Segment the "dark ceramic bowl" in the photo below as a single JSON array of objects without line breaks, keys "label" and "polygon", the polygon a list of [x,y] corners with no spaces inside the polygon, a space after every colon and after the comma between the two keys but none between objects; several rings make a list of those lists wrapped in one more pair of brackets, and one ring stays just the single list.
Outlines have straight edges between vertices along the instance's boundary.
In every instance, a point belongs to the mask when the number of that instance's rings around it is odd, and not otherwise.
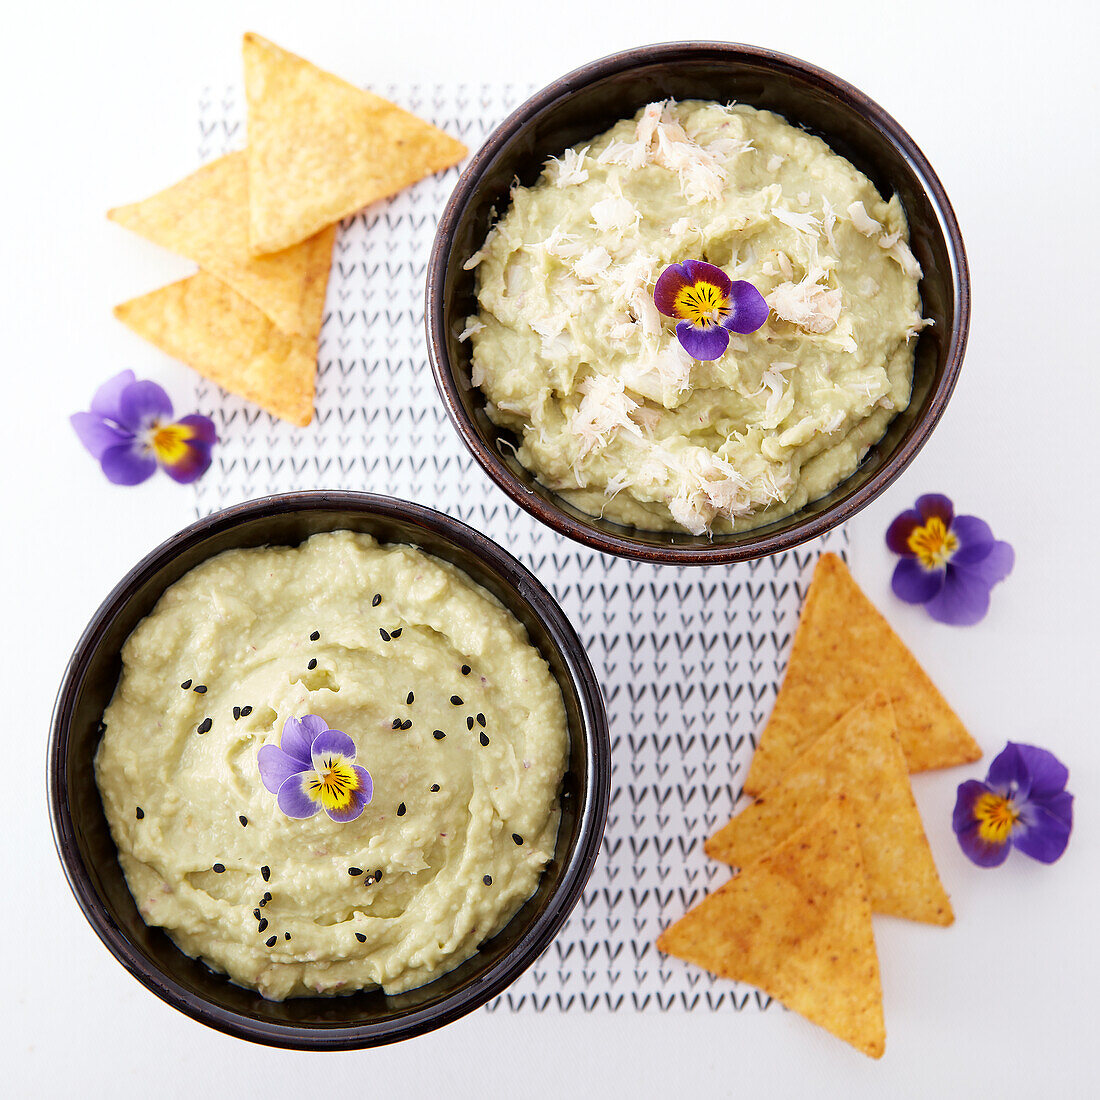
[{"label": "dark ceramic bowl", "polygon": [[[596,857],[606,821],[610,784],[610,750],[607,723],[599,688],[579,639],[550,595],[522,565],[479,533],[445,515],[414,504],[365,494],[321,491],[289,494],[256,500],[197,521],[160,546],[130,571],[97,611],[78,644],[64,676],[54,712],[48,762],[48,791],[55,841],[68,881],[88,921],[118,961],[149,989],[177,1009],[214,1028],[253,1041],[297,1049],[350,1049],[382,1044],[425,1033],[482,1006],[521,974],[549,944],[579,899]],[[509,924],[458,968],[420,989],[393,996],[374,991],[345,996],[268,1001],[181,953],[164,932],[143,923],[123,878],[94,780],[92,762],[100,737],[100,719],[119,680],[121,645],[169,585],[200,562],[228,548],[298,544],[314,533],[340,529],[366,532],[382,541],[412,544],[459,567],[498,598],[521,621],[561,687],[569,724],[570,754],[561,797],[562,816],[555,854],[536,892]]]},{"label": "dark ceramic bowl", "polygon": [[[969,279],[963,243],[952,208],[935,173],[911,138],[888,113],[851,85],[805,62],[763,49],[729,43],[672,43],[636,49],[596,61],[552,83],[507,118],[472,159],[455,188],[438,227],[427,277],[426,324],[429,350],[438,390],[464,443],[492,479],[517,503],[556,531],[604,552],[660,563],[705,564],[746,560],[781,551],[816,537],[852,516],[889,486],[913,459],[939,420],[955,385],[964,353],[969,323]],[[482,245],[496,211],[507,210],[512,183],[533,184],[548,157],[598,134],[651,101],[669,97],[741,102],[775,111],[824,140],[869,177],[885,197],[897,192],[908,216],[912,249],[925,272],[920,287],[925,315],[935,320],[918,338],[912,400],[849,478],[825,496],[786,518],[747,532],[710,537],[638,530],[586,515],[545,487],[514,458],[515,438],[488,420],[483,394],[470,384],[469,345],[457,342],[467,316],[477,312],[474,273],[463,271],[463,263]]]}]

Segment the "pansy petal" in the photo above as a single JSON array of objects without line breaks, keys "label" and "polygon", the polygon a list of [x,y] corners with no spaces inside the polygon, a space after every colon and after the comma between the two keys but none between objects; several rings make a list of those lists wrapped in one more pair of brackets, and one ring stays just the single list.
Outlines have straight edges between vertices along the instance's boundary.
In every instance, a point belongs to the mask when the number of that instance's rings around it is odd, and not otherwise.
[{"label": "pansy petal", "polygon": [[149,478],[156,470],[156,460],[134,441],[110,447],[105,450],[100,459],[102,469],[108,480],[115,484],[128,486],[139,484]]},{"label": "pansy petal", "polygon": [[353,740],[344,732],[333,729],[327,729],[314,738],[311,747],[313,766],[319,770],[323,767],[320,761],[326,757],[339,756],[349,762],[355,760],[356,750]]},{"label": "pansy petal", "polygon": [[285,781],[291,776],[303,772],[302,762],[291,756],[277,746],[268,744],[261,747],[258,753],[258,766],[261,780],[268,791],[277,794]]},{"label": "pansy petal", "polygon": [[132,442],[133,436],[91,412],[80,412],[70,416],[70,422],[80,441],[88,452],[99,461],[107,449],[113,446],[127,445]]},{"label": "pansy petal", "polygon": [[729,294],[730,304],[730,312],[722,322],[724,327],[739,334],[746,334],[756,331],[766,322],[769,314],[769,308],[764,298],[759,291],[752,283],[745,281],[731,282]]},{"label": "pansy petal", "polygon": [[208,417],[198,414],[190,414],[179,419],[176,424],[188,428],[188,439],[211,447],[219,441],[213,421]]},{"label": "pansy petal", "polygon": [[171,462],[163,462],[163,468],[168,475],[179,484],[189,484],[199,479],[211,465],[212,456],[210,447],[204,444],[189,444],[179,459]]},{"label": "pansy petal", "polygon": [[318,715],[309,714],[303,716],[298,720],[308,741],[308,745],[311,746],[314,739],[329,728],[325,719]]},{"label": "pansy petal", "polygon": [[946,573],[945,569],[927,570],[914,558],[905,558],[898,562],[892,577],[891,586],[894,593],[899,599],[911,604],[925,604],[939,593],[944,584]]},{"label": "pansy petal", "polygon": [[686,260],[682,265],[691,283],[705,282],[715,286],[723,298],[729,298],[731,290],[734,285],[730,278],[721,268],[700,260]]},{"label": "pansy petal", "polygon": [[676,334],[682,346],[694,359],[702,361],[712,361],[721,357],[728,345],[729,335],[725,328],[715,325],[699,328],[687,321],[680,321],[676,327]]},{"label": "pansy petal", "polygon": [[301,768],[312,768],[311,745],[315,734],[311,733],[305,724],[306,720],[315,716],[306,716],[305,720],[290,716],[284,723],[280,743],[283,752],[294,759],[299,760]]},{"label": "pansy petal", "polygon": [[983,867],[994,867],[1004,862],[1012,845],[1008,839],[999,844],[987,841],[980,834],[980,824],[973,810],[979,799],[989,793],[989,787],[977,780],[969,780],[959,785],[956,804],[953,813],[952,826],[964,854],[974,863]]},{"label": "pansy petal", "polygon": [[352,770],[356,773],[359,781],[359,787],[352,793],[348,806],[337,809],[325,807],[326,813],[332,821],[339,823],[345,823],[356,819],[361,815],[365,807],[371,800],[373,793],[373,788],[371,778],[365,769],[355,765]]},{"label": "pansy petal", "polygon": [[1054,754],[1037,746],[1008,742],[1004,750],[992,761],[985,782],[992,788],[1006,794],[1012,788],[1024,799],[1049,798],[1064,790],[1069,778],[1069,771]]},{"label": "pansy petal", "polygon": [[302,771],[288,778],[279,789],[277,801],[280,810],[288,817],[296,819],[304,819],[312,817],[321,809],[321,803],[309,795],[307,784],[316,781],[316,774],[310,771]]},{"label": "pansy petal", "polygon": [[938,594],[930,599],[925,605],[928,614],[936,621],[950,625],[972,625],[984,618],[988,611],[990,599],[989,587],[979,578],[974,577],[967,571],[953,569],[949,563],[946,572],[943,585]]},{"label": "pansy petal", "polygon": [[1026,824],[1013,835],[1013,844],[1023,853],[1043,863],[1053,863],[1064,853],[1072,830],[1072,795],[1062,791],[1060,796],[1054,801],[1054,809],[1042,804],[1033,804],[1027,807]]},{"label": "pansy petal", "polygon": [[961,515],[953,520],[951,530],[958,540],[958,547],[952,558],[953,561],[964,560],[976,560],[983,557],[995,540],[989,525],[977,516]]},{"label": "pansy petal", "polygon": [[922,520],[919,514],[911,508],[897,516],[890,525],[886,534],[886,543],[889,549],[897,554],[912,558],[916,554],[909,545],[909,537],[916,528],[922,525]]},{"label": "pansy petal", "polygon": [[658,310],[666,316],[673,317],[677,316],[675,305],[677,296],[683,288],[689,285],[692,281],[683,264],[673,264],[666,268],[659,277],[655,285],[653,294],[654,302]]},{"label": "pansy petal", "polygon": [[937,517],[941,519],[945,527],[950,529],[954,518],[953,502],[943,494],[924,494],[916,500],[916,510],[922,518],[922,522],[926,524],[930,518]]},{"label": "pansy petal", "polygon": [[1013,570],[1015,559],[1014,550],[1008,542],[996,541],[987,547],[984,555],[977,559],[967,558],[960,552],[952,557],[951,566],[965,572],[972,577],[981,580],[988,588],[1005,579]]},{"label": "pansy petal", "polygon": [[122,392],[136,380],[133,370],[126,370],[113,377],[99,387],[92,399],[90,407],[92,413],[102,418],[120,422],[120,400]]},{"label": "pansy petal", "polygon": [[171,401],[163,388],[152,381],[143,380],[133,382],[122,390],[119,401],[119,421],[122,425],[135,433],[150,426],[156,420],[172,420],[173,411]]}]

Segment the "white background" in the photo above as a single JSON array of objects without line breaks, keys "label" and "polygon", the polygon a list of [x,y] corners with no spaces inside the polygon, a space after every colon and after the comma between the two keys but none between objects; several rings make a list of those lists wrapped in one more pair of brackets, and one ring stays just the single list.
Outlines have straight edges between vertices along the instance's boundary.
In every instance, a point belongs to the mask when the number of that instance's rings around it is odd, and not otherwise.
[{"label": "white background", "polygon": [[[586,0],[499,4],[413,2],[25,4],[4,16],[2,234],[4,562],[2,637],[6,742],[2,820],[0,1092],[15,1096],[277,1096],[349,1092],[370,1096],[721,1096],[764,1087],[772,1095],[951,1096],[984,1092],[1096,1094],[1098,846],[1100,814],[1100,731],[1097,722],[1097,424],[1100,414],[1096,335],[1098,24],[1092,4],[929,2],[602,3]],[[579,64],[622,48],[669,39],[725,39],[762,45],[801,56],[852,81],[893,113],[923,148],[952,196],[968,247],[974,287],[971,339],[960,384],[941,426],[904,478],[851,524],[855,572],[990,754],[1010,738],[1049,746],[1070,766],[1077,827],[1066,857],[1047,869],[1018,856],[994,873],[971,868],[956,848],[948,823],[960,772],[919,777],[916,791],[958,921],[947,931],[876,919],[889,1036],[886,1057],[875,1064],[789,1013],[556,1015],[475,1014],[435,1034],[388,1049],[326,1056],[265,1050],[212,1032],[169,1009],[122,971],[87,927],[64,883],[49,835],[43,778],[49,712],[64,664],[81,628],[110,587],[143,554],[193,517],[193,494],[161,477],[133,490],[108,486],[65,422],[105,379],[125,366],[162,381],[182,407],[192,393],[189,374],[113,322],[110,306],[187,272],[186,265],[106,223],[104,210],[156,190],[194,168],[198,92],[239,80],[239,35],[251,28],[359,84],[393,81],[546,82]],[[880,543],[888,521],[922,491],[945,491],[1015,545],[1019,561],[984,623],[966,631],[937,626],[889,596],[890,558]]]}]

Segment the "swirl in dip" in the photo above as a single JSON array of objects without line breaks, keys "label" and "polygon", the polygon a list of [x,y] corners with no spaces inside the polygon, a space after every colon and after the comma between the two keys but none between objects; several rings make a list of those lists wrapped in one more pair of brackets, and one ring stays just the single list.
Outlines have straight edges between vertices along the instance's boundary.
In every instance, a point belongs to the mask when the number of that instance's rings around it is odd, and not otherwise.
[{"label": "swirl in dip", "polygon": [[[486,393],[488,416],[521,439],[517,457],[538,479],[586,512],[643,529],[729,532],[769,523],[826,494],[850,474],[910,398],[916,335],[922,327],[918,265],[908,246],[907,223],[896,195],[886,203],[866,177],[820,140],[771,113],[743,105],[663,101],[550,161],[534,186],[513,188],[510,207],[466,266],[477,268],[479,313],[469,318],[462,336],[472,341],[472,382]],[[762,329],[730,339],[726,352],[710,363],[692,360],[653,303],[654,284],[666,266],[691,259],[709,261],[735,280],[749,280],[764,295],[771,312]]]},{"label": "swirl in dip", "polygon": [[[183,951],[269,998],[346,992],[378,986],[390,994],[420,986],[459,964],[505,925],[535,889],[555,847],[568,736],[561,691],[519,621],[458,569],[408,546],[380,545],[364,534],[318,533],[299,547],[230,550],[193,569],[169,589],[123,647],[123,674],[104,717],[105,731],[95,762],[97,782],[128,886],[146,923],[164,928]],[[286,817],[260,779],[256,755],[263,744],[278,745],[285,718],[316,714],[354,740],[357,761],[373,778],[373,798],[356,820],[339,825],[322,812],[302,821]]]}]

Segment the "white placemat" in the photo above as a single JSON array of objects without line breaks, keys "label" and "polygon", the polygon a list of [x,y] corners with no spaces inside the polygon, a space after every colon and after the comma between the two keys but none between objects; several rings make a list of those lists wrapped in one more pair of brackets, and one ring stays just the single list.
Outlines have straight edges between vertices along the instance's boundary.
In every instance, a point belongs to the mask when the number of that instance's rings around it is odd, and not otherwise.
[{"label": "white placemat", "polygon": [[[438,400],[426,355],[423,320],[424,277],[435,226],[459,169],[434,176],[346,221],[337,238],[320,343],[315,419],[307,429],[295,429],[201,379],[196,383],[196,409],[214,418],[220,439],[213,470],[195,486],[198,515],[267,493],[320,487],[371,491],[413,500],[456,516],[508,548],[549,588],[581,635],[603,689],[610,720],[614,766],[610,812],[602,852],[580,903],[549,950],[485,1011],[757,1010],[769,1007],[769,997],[659,954],[653,944],[660,931],[729,875],[728,869],[706,858],[702,841],[732,814],[759,730],[772,705],[814,562],[826,544],[844,553],[848,538],[843,530],[798,550],[742,565],[701,568],[659,567],[611,557],[578,546],[537,523],[497,489],[465,450]],[[458,136],[474,149],[531,90],[511,85],[382,86],[372,89]],[[205,160],[245,144],[243,96],[233,87],[205,89],[200,102],[200,154]]]}]

